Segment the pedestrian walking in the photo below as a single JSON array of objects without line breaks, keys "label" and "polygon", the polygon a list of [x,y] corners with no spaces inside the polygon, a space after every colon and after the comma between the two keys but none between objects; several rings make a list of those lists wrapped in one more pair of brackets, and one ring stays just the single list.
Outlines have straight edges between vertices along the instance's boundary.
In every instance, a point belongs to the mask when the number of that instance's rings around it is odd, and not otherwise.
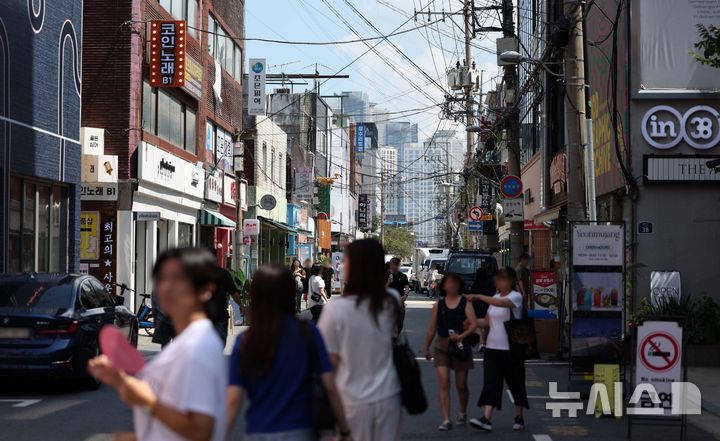
[{"label": "pedestrian walking", "polygon": [[532,288],[530,284],[530,276],[529,263],[530,257],[528,253],[522,253],[519,258],[519,262],[515,269],[517,277],[517,284],[516,289],[523,297],[523,304],[528,308],[532,306]]},{"label": "pedestrian walking", "polygon": [[[480,294],[492,296],[496,293],[492,270],[488,261],[483,261],[483,262],[476,272],[475,279],[471,288],[470,292],[474,294]],[[477,319],[485,318],[487,313],[488,304],[480,301],[471,302]],[[484,351],[487,334],[487,328],[483,327],[478,327],[475,332],[479,335],[479,350]]]},{"label": "pedestrian walking", "polygon": [[311,275],[309,283],[309,296],[307,301],[307,305],[311,312],[312,320],[317,323],[323,310],[323,306],[327,303],[328,299],[327,295],[325,282],[322,277],[323,267],[318,264],[314,264],[311,269],[310,274]]},{"label": "pedestrian walking", "polygon": [[478,319],[478,326],[489,327],[484,354],[484,380],[483,389],[478,404],[483,410],[483,416],[479,419],[470,419],[470,426],[487,431],[492,431],[492,416],[493,408],[501,410],[504,380],[512,395],[515,407],[515,418],[513,426],[514,431],[524,429],[523,408],[529,409],[529,404],[526,393],[524,360],[512,356],[510,349],[510,342],[504,324],[511,319],[511,314],[518,319],[522,317],[523,301],[522,295],[514,289],[518,280],[515,270],[510,267],[503,268],[495,275],[494,280],[497,292],[494,296],[480,295],[471,295],[467,297],[472,301],[482,301],[489,305],[485,319]]},{"label": "pedestrian walking", "polygon": [[[452,427],[452,422],[450,418],[450,371],[454,371],[460,409],[455,424],[464,425],[467,421],[467,408],[469,396],[468,379],[468,371],[473,368],[471,345],[467,338],[473,334],[477,326],[474,311],[471,303],[463,296],[464,284],[460,276],[455,273],[447,273],[441,281],[439,288],[445,295],[433,306],[431,320],[425,337],[424,352],[425,358],[429,360],[434,358],[434,365],[437,370],[439,381],[439,400],[443,420],[437,429],[441,431],[449,431]],[[432,355],[429,348],[435,339],[435,345]]]},{"label": "pedestrian walking", "polygon": [[400,271],[401,262],[400,258],[394,257],[389,261],[389,268],[391,275],[391,280],[388,287],[394,290],[400,295],[401,302],[400,303],[401,307],[397,327],[398,332],[401,332],[404,326],[404,322],[406,311],[406,307],[405,303],[409,295],[410,287],[409,281],[406,274]]},{"label": "pedestrian walking", "polygon": [[325,345],[316,327],[312,323],[298,321],[295,316],[295,281],[291,272],[281,264],[261,266],[253,277],[250,287],[251,310],[254,317],[262,317],[262,321],[256,319],[246,332],[237,338],[230,360],[230,383],[227,392],[228,435],[246,396],[249,401],[245,416],[245,441],[309,441],[318,439],[312,424],[311,374],[319,375],[330,401],[338,427],[340,440],[350,440],[350,433]]},{"label": "pedestrian walking", "polygon": [[439,273],[438,269],[436,264],[433,264],[427,273],[426,278],[426,283],[428,287],[428,298],[436,298],[436,286],[439,280],[440,280]]},{"label": "pedestrian walking", "polygon": [[221,283],[222,271],[216,264],[216,258],[205,249],[191,248],[170,249],[159,256],[152,271],[159,305],[172,320],[177,336],[164,350],[149,361],[136,378],[117,369],[104,354],[89,361],[88,370],[102,382],[115,388],[123,400],[133,409],[134,433],[118,434],[115,439],[146,441],[180,441],[190,439],[222,441],[225,434],[225,397],[227,386],[227,373],[222,344],[213,326],[212,305]]},{"label": "pedestrian walking", "polygon": [[307,277],[305,270],[302,266],[301,262],[296,258],[292,260],[291,268],[292,274],[294,278],[296,293],[295,299],[296,313],[301,313],[301,304],[306,283],[305,280]]},{"label": "pedestrian walking", "polygon": [[325,281],[326,292],[328,299],[331,298],[333,290],[333,282],[335,279],[335,270],[333,269],[331,259],[327,258],[324,263],[322,267],[322,276],[324,283]]},{"label": "pedestrian walking", "polygon": [[[374,239],[362,239],[349,244],[344,254],[345,286],[344,295],[326,306],[318,325],[325,342],[336,373],[336,384],[342,400],[354,441],[395,441],[399,439],[402,407],[400,395],[400,385],[393,358],[392,338],[395,328],[399,310],[399,298],[385,287],[386,277],[384,265],[384,251],[382,245]],[[358,344],[358,338],[362,338],[362,344]]]},{"label": "pedestrian walking", "polygon": [[311,276],[312,260],[308,258],[303,263],[303,269],[304,267],[306,277],[303,280],[303,299],[306,303],[306,307],[307,309],[307,304],[309,289],[309,281]]}]

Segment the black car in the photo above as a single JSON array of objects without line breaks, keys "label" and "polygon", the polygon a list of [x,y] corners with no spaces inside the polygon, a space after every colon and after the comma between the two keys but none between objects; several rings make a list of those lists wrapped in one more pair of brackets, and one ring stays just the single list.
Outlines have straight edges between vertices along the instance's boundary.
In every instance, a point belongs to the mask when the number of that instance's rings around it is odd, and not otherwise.
[{"label": "black car", "polygon": [[127,334],[130,343],[136,346],[138,338],[138,321],[134,314],[122,304],[123,299],[119,297],[113,298],[96,278],[88,275],[62,274],[34,274],[0,275],[0,378],[25,377],[78,380],[87,387],[95,388],[100,385],[86,370],[88,360],[99,354],[98,333],[103,326],[113,324]]},{"label": "black car", "polygon": [[455,273],[459,274],[468,289],[471,289],[475,281],[477,270],[482,267],[488,271],[488,275],[492,275],[496,273],[498,269],[497,261],[491,253],[481,250],[454,250],[450,251],[444,271],[446,273]]}]

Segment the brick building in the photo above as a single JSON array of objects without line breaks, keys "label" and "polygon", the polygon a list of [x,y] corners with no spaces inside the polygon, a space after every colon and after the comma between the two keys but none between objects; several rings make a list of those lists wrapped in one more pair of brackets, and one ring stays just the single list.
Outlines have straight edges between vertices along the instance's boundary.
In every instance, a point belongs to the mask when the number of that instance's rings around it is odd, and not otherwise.
[{"label": "brick building", "polygon": [[23,0],[3,0],[0,4],[0,153],[0,201],[2,205],[0,219],[0,272],[41,271],[74,271],[78,269],[80,154],[81,63],[82,35],[82,0],[48,0],[36,3]]},{"label": "brick building", "polygon": [[[90,272],[101,271],[98,276],[132,286],[139,293],[151,291],[150,273],[157,254],[168,247],[190,245],[214,247],[221,265],[228,266],[236,215],[236,190],[232,154],[234,137],[242,128],[242,93],[244,2],[229,0],[137,0],[119,3],[113,0],[95,0],[84,4],[84,38],[88,43],[83,49],[84,94],[82,126],[104,129],[104,154],[118,156],[118,197],[100,201],[83,201],[82,212],[98,212],[101,220],[114,219],[112,256],[82,262]],[[185,20],[187,25],[185,85],[175,88],[157,88],[149,86],[149,21],[157,19]]]}]

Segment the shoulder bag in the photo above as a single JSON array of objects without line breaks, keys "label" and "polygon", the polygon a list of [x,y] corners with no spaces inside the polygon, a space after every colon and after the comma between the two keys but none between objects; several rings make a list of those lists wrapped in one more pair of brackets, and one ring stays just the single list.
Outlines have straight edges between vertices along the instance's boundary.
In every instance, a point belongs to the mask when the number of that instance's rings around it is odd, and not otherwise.
[{"label": "shoulder bag", "polygon": [[511,355],[515,360],[524,360],[540,358],[537,343],[537,338],[534,323],[534,319],[527,317],[523,309],[523,313],[521,318],[515,318],[514,308],[510,308],[510,320],[504,322],[504,324],[508,338]]},{"label": "shoulder bag", "polygon": [[[424,391],[423,386],[420,367],[404,333],[400,333],[399,337],[393,341],[393,359],[401,388],[401,401],[404,408],[412,415],[422,414],[427,410],[428,404]],[[398,300],[398,314],[400,306]]]},{"label": "shoulder bag", "polygon": [[310,324],[305,321],[300,323],[302,333],[308,345],[309,368],[309,380],[311,391],[311,416],[313,429],[318,433],[328,430],[334,429],[336,424],[335,417],[327,392],[322,382],[321,376],[317,373],[318,369],[318,353],[314,336]]}]

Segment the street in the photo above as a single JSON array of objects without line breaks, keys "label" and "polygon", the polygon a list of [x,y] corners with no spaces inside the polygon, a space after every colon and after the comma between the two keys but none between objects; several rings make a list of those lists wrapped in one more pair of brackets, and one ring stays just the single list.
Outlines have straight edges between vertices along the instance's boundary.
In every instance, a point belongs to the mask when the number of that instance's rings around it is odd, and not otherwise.
[{"label": "street", "polygon": [[[20,382],[11,384],[3,384],[0,389],[0,431],[3,439],[18,441],[51,439],[56,440],[102,441],[111,439],[111,434],[116,431],[132,430],[131,411],[120,402],[114,391],[104,386],[96,391],[79,391],[70,387],[44,383],[32,384]],[[437,396],[437,380],[432,363],[422,360],[423,380],[429,403],[429,411],[419,416],[404,416],[402,435],[403,440],[433,439],[440,440],[464,440],[495,436],[507,440],[547,441],[625,439],[627,432],[627,420],[605,417],[597,419],[580,413],[578,418],[552,418],[550,411],[545,409],[548,394],[547,383],[554,380],[559,383],[558,390],[564,391],[567,383],[567,365],[561,362],[536,360],[527,362],[527,383],[531,409],[525,415],[526,431],[516,432],[512,430],[513,410],[508,394],[504,399],[502,411],[496,413],[493,419],[494,434],[482,433],[468,427],[454,427],[450,432],[439,432],[435,429],[441,421]],[[406,322],[407,336],[419,357],[433,302],[414,295],[409,301]],[[714,416],[701,415],[690,419],[688,440],[720,440],[717,430],[720,419]],[[479,408],[473,406],[480,394],[482,379],[482,355],[475,355],[475,367],[470,376],[470,397],[469,417],[479,417]],[[636,440],[652,435],[653,441],[679,440],[677,429],[664,427],[661,431],[655,426],[645,429],[636,429]],[[146,356],[151,357],[158,350],[145,336],[140,346]],[[694,423],[704,423],[706,427],[715,428],[715,436],[700,429]],[[242,439],[241,420],[233,432],[233,439]],[[457,401],[453,393],[451,404],[451,415],[457,415]]]}]

